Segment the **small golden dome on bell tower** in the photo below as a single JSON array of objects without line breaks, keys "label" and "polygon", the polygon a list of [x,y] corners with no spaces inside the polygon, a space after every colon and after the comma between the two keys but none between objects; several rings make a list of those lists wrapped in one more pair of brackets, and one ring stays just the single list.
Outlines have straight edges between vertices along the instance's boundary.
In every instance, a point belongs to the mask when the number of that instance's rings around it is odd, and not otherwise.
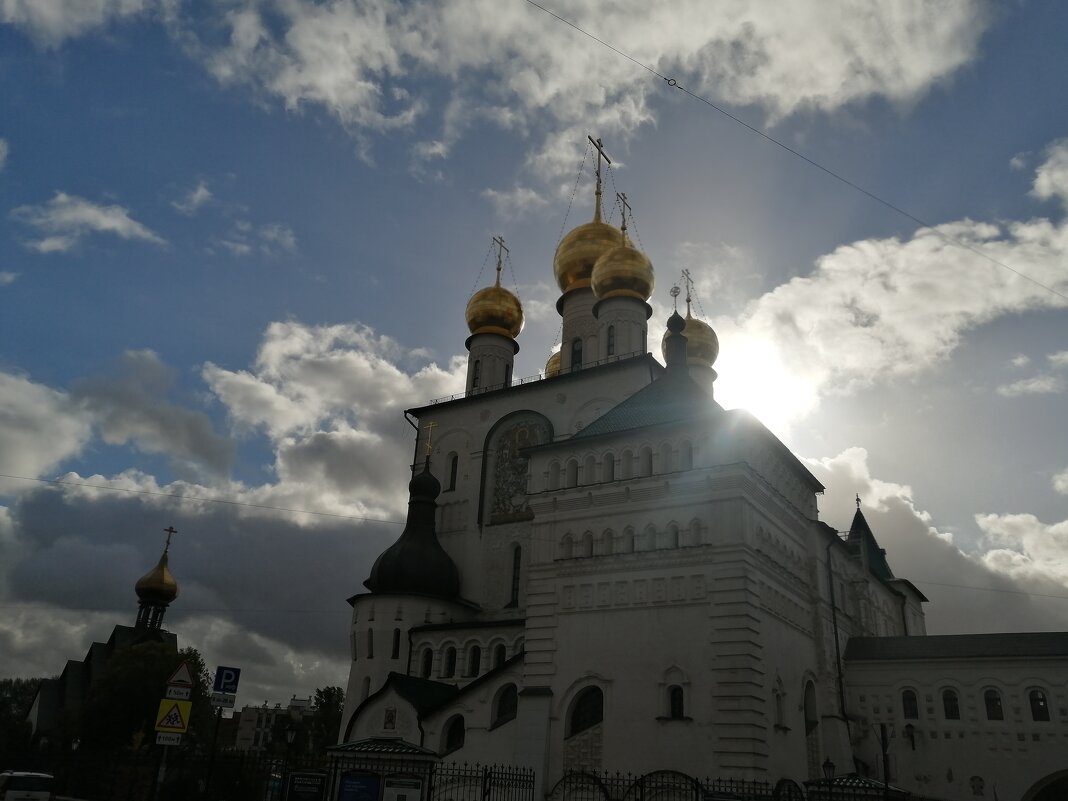
[{"label": "small golden dome on bell tower", "polygon": [[497,273],[495,284],[480,290],[471,297],[466,308],[466,320],[471,335],[489,333],[505,336],[514,340],[523,329],[524,319],[522,306],[517,296],[501,286],[500,281],[502,266],[502,253],[505,249],[501,240],[496,269]]}]

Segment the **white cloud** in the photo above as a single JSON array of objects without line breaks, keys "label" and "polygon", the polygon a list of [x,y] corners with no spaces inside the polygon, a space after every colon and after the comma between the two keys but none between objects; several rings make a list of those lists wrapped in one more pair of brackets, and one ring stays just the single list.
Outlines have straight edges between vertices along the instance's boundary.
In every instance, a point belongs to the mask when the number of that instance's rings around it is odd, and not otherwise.
[{"label": "white cloud", "polygon": [[131,16],[141,12],[149,6],[147,0],[0,0],[0,21],[22,28],[38,43],[47,46],[59,46],[65,39],[81,35],[105,25],[112,20]]},{"label": "white cloud", "polygon": [[[253,4],[227,10],[221,20],[193,21],[176,12],[171,19],[181,40],[220,82],[246,84],[281,100],[288,109],[323,108],[358,136],[407,127],[430,112],[441,115],[441,133],[417,146],[417,158],[437,157],[448,151],[469,118],[481,118],[534,135],[533,167],[556,175],[574,170],[572,144],[584,141],[587,125],[607,136],[624,137],[654,118],[649,97],[663,91],[648,72],[532,6],[476,0],[320,4],[309,0],[290,0],[267,11]],[[572,5],[564,14],[576,24],[690,88],[722,102],[761,106],[773,120],[803,109],[831,110],[878,95],[897,102],[912,102],[974,58],[989,17],[983,0],[936,7],[918,1],[886,7],[811,0],[789,4],[755,4],[742,0],[710,4],[694,0],[626,0],[607,9],[598,4]],[[417,88],[428,75],[438,78],[433,96]]]},{"label": "white cloud", "polygon": [[293,253],[297,248],[297,237],[289,226],[276,222],[262,225],[257,228],[248,220],[238,220],[226,238],[219,241],[220,245],[236,257],[250,256],[257,251],[267,256],[275,255],[282,251]]},{"label": "white cloud", "polygon": [[[64,460],[78,454],[89,440],[91,431],[89,417],[78,409],[66,393],[60,392],[20,376],[0,372],[0,473],[36,478],[43,475]],[[3,489],[25,488],[24,483],[1,479]]]},{"label": "white cloud", "polygon": [[1058,199],[1068,207],[1068,139],[1061,139],[1051,144],[1046,150],[1044,163],[1037,170],[1032,194],[1042,199]]},{"label": "white cloud", "polygon": [[984,544],[987,548],[982,561],[993,570],[1024,580],[1047,579],[1068,588],[1068,520],[1053,524],[1045,524],[1032,514],[980,514],[974,519],[985,535]]},{"label": "white cloud", "polygon": [[193,215],[205,204],[213,198],[213,194],[204,181],[199,181],[196,187],[191,190],[180,200],[172,201],[172,206],[181,213],[187,215]]},{"label": "white cloud", "polygon": [[270,223],[260,227],[258,233],[261,243],[261,249],[268,254],[276,249],[280,249],[290,252],[295,252],[297,245],[296,237],[292,229],[282,223]]},{"label": "white cloud", "polygon": [[1016,368],[1021,368],[1030,364],[1030,358],[1023,354],[1019,354],[1011,359],[1010,364]]},{"label": "white cloud", "polygon": [[250,255],[253,251],[253,247],[246,242],[228,240],[221,240],[219,244],[233,255],[238,257]]},{"label": "white cloud", "polygon": [[997,388],[997,393],[1005,397],[1017,397],[1025,395],[1060,393],[1064,388],[1064,381],[1057,376],[1039,375],[1027,379],[1023,379],[1006,385],[1002,385]]},{"label": "white cloud", "polygon": [[66,252],[77,246],[84,237],[91,233],[109,233],[126,240],[140,240],[162,245],[165,241],[149,228],[131,218],[127,209],[117,205],[100,205],[85,199],[62,192],[56,192],[55,196],[45,204],[20,206],[11,212],[13,218],[47,235],[42,238],[28,243],[29,248],[41,253]]},{"label": "white cloud", "polygon": [[1068,495],[1068,467],[1053,476],[1052,483],[1054,490],[1060,494],[1064,495]]},{"label": "white cloud", "polygon": [[20,274],[8,271],[0,271],[0,286],[8,285],[14,282]]},{"label": "white cloud", "polygon": [[[738,318],[713,321],[724,347],[716,367],[721,376],[716,394],[725,404],[745,406],[767,422],[781,425],[802,417],[817,407],[821,396],[920,372],[946,358],[960,343],[966,332],[997,317],[1038,309],[1068,307],[1064,298],[942,237],[940,232],[1061,292],[1068,293],[1068,276],[1062,267],[1068,260],[1068,222],[1037,218],[997,225],[967,219],[917,231],[910,239],[865,240],[842,246],[817,260],[813,273],[795,278],[752,302]],[[1030,380],[1004,392],[1053,391],[1055,382]],[[786,414],[780,400],[784,388],[793,405]]]},{"label": "white cloud", "polygon": [[513,219],[538,208],[548,205],[548,200],[536,191],[527,187],[517,186],[507,191],[500,191],[492,189],[485,189],[482,194],[493,206],[497,215],[502,218]]},{"label": "white cloud", "polygon": [[10,152],[10,148],[8,142],[4,139],[0,137],[0,172],[4,169],[8,157]]},{"label": "white cloud", "polygon": [[828,490],[820,502],[820,517],[844,532],[854,512],[853,495],[861,496],[862,510],[895,575],[913,582],[932,600],[926,607],[928,630],[932,633],[955,633],[1063,629],[1068,625],[1068,611],[1061,600],[1040,597],[1064,595],[1068,582],[1068,541],[1068,522],[1046,527],[1030,515],[979,515],[974,518],[986,536],[978,548],[963,552],[949,532],[938,530],[930,514],[923,510],[910,486],[873,477],[867,452],[861,448],[849,448],[834,457],[804,461]]},{"label": "white cloud", "polygon": [[1052,353],[1047,355],[1047,358],[1051,366],[1055,368],[1064,368],[1068,367],[1068,350]]}]

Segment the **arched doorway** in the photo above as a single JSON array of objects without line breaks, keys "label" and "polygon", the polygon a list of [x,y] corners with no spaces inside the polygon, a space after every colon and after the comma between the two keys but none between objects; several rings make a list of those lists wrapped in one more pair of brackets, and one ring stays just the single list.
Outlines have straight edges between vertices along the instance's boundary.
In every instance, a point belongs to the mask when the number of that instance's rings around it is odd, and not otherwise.
[{"label": "arched doorway", "polygon": [[1021,797],[1021,801],[1062,801],[1068,797],[1068,769],[1047,776],[1037,782]]}]

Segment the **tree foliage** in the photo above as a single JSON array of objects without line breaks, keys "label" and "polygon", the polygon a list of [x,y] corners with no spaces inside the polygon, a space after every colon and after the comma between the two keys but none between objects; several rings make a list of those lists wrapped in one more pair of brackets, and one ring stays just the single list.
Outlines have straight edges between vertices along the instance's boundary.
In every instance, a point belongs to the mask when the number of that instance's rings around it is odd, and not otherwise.
[{"label": "tree foliage", "polygon": [[42,678],[25,679],[21,678],[0,678],[0,753],[21,750],[28,745],[30,734],[30,728],[25,718]]},{"label": "tree foliage", "polygon": [[343,688],[336,686],[328,686],[314,690],[314,707],[315,711],[312,720],[312,730],[317,750],[321,750],[338,742],[341,725],[345,696]]}]

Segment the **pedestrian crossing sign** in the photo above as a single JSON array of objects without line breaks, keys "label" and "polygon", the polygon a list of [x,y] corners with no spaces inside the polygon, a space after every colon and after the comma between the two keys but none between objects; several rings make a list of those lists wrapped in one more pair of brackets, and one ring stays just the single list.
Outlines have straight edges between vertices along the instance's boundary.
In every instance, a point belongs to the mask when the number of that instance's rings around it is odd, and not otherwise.
[{"label": "pedestrian crossing sign", "polygon": [[188,728],[191,706],[191,701],[164,699],[160,702],[155,728],[156,732],[175,733],[185,733]]}]

